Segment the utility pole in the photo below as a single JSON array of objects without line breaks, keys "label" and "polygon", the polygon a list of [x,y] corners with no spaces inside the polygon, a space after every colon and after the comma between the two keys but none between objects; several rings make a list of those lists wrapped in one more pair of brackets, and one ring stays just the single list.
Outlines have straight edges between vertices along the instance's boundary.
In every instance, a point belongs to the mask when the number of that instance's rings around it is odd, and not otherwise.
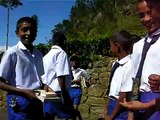
[{"label": "utility pole", "polygon": [[8,11],[7,16],[7,27],[6,40],[6,51],[8,48],[8,41],[9,29],[9,22],[10,10],[10,0],[9,1],[9,3],[7,7],[8,10],[7,13]]}]

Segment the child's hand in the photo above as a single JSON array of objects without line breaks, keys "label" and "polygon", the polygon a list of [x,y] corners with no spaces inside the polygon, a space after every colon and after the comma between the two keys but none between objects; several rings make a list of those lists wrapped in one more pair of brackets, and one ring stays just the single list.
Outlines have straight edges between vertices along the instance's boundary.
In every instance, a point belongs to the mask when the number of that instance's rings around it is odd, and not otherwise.
[{"label": "child's hand", "polygon": [[126,108],[132,111],[133,110],[142,110],[146,108],[145,104],[139,101],[136,101],[126,102],[126,100],[125,98],[123,102],[120,102],[121,105]]},{"label": "child's hand", "polygon": [[152,74],[148,77],[149,81],[150,87],[152,91],[160,91],[160,75],[154,74]]},{"label": "child's hand", "polygon": [[47,92],[53,92],[55,91],[48,86],[49,85],[44,85],[44,90]]},{"label": "child's hand", "polygon": [[24,92],[25,96],[30,99],[37,99],[37,97],[34,91],[32,90],[25,89]]}]

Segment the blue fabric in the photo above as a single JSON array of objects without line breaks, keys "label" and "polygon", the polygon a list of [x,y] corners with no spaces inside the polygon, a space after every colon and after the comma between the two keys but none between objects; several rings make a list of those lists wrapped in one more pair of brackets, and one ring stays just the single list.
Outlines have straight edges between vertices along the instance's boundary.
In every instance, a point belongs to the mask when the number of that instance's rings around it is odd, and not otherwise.
[{"label": "blue fabric", "polygon": [[[107,115],[111,115],[111,114],[113,111],[118,101],[116,98],[116,100],[112,100],[110,99],[108,103],[108,106]],[[114,119],[115,120],[127,120],[128,116],[128,111],[123,111],[125,112],[119,113],[121,114]]]},{"label": "blue fabric", "polygon": [[[141,118],[139,117],[143,117],[140,119],[145,120],[147,119],[148,120],[159,120],[156,118],[159,118],[160,120],[160,112],[158,111],[159,112],[150,111],[142,110],[136,113],[135,114],[136,119]],[[148,92],[143,92],[145,93],[140,93],[140,101],[144,103],[147,102],[148,102],[152,100],[160,97],[160,93]]]},{"label": "blue fabric", "polygon": [[[7,95],[7,100],[8,116],[9,120],[34,120],[36,119],[40,120],[44,120],[43,107],[43,105],[40,100],[36,99],[30,100],[24,97],[11,94]],[[17,98],[16,103],[16,108],[14,109],[10,107],[11,102],[13,98],[17,97],[15,98]]]},{"label": "blue fabric", "polygon": [[[55,116],[60,119],[65,118],[67,119],[72,117],[72,115],[69,110],[68,106],[64,106],[63,101],[62,103],[62,99],[58,99],[60,100],[52,101],[44,101],[44,108],[45,116],[45,120],[52,120],[56,117]],[[56,92],[58,97],[61,97],[61,93],[60,92]]]},{"label": "blue fabric", "polygon": [[74,88],[71,87],[69,91],[70,96],[73,102],[73,104],[78,106],[80,104],[82,93],[82,89],[77,87],[77,88],[72,87]]}]

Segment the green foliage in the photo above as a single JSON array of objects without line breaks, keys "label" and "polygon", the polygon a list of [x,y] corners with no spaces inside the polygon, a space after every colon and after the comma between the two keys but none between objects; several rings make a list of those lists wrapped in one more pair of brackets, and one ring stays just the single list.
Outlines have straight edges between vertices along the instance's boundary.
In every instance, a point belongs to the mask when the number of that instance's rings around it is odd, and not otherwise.
[{"label": "green foliage", "polygon": [[74,39],[68,40],[67,47],[67,51],[69,56],[73,55],[74,54],[80,57],[81,62],[82,60],[81,67],[83,68],[87,68],[89,63],[91,63],[96,60],[97,60],[99,55],[105,56],[109,56],[110,55],[109,50],[110,48],[109,43],[109,39],[106,37],[100,37],[98,38],[85,40],[83,39]]},{"label": "green foliage", "polygon": [[110,53],[109,38],[112,34],[112,33],[123,29],[128,31],[136,36],[143,36],[146,32],[144,28],[142,26],[136,14],[136,6],[137,0],[123,0],[123,2],[120,0],[77,0],[74,6],[71,8],[70,17],[68,20],[64,20],[60,23],[56,25],[52,31],[53,35],[55,31],[62,31],[66,36],[68,40],[68,54],[70,55],[75,54],[79,55],[82,60],[85,61],[84,66],[93,60],[98,60],[96,59],[100,58],[95,56],[108,56],[112,55]]},{"label": "green foliage", "polygon": [[48,43],[48,45],[40,43],[37,45],[35,45],[36,48],[43,53],[43,57],[46,53],[47,54],[51,47]]},{"label": "green foliage", "polygon": [[20,1],[21,0],[1,0],[0,2],[0,6],[1,5],[12,10],[12,9],[17,7],[23,5]]}]

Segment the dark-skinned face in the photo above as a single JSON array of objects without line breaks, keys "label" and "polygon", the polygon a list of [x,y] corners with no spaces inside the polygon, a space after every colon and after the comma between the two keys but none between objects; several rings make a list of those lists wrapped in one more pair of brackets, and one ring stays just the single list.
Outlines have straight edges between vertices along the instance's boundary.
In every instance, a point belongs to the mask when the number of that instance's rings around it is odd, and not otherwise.
[{"label": "dark-skinned face", "polygon": [[24,22],[20,24],[19,27],[18,31],[16,31],[17,36],[18,36],[23,44],[27,47],[27,46],[31,46],[37,35],[37,29],[35,29],[35,27],[30,23]]},{"label": "dark-skinned face", "polygon": [[147,2],[145,1],[141,1],[143,2],[138,3],[137,7],[137,11],[141,22],[146,29],[147,29],[148,33],[152,33],[156,31],[159,27],[159,26],[155,20],[153,20],[153,17],[151,15],[151,10],[147,4]]},{"label": "dark-skinned face", "polygon": [[110,44],[111,48],[110,49],[112,53],[113,56],[116,57],[118,56],[118,48],[119,50],[118,44],[110,40]]},{"label": "dark-skinned face", "polygon": [[148,4],[151,9],[151,15],[155,22],[158,22],[156,23],[160,24],[160,2],[155,1],[153,0],[154,1],[150,0],[146,0]]}]

